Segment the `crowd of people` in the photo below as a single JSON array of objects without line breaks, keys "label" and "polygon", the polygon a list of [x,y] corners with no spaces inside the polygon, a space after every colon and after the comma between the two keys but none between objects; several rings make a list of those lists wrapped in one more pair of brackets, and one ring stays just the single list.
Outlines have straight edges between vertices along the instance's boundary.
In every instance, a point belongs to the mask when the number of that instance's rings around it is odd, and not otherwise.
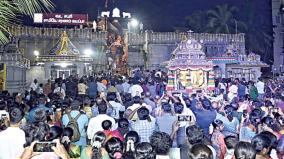
[{"label": "crowd of people", "polygon": [[3,90],[0,95],[0,159],[55,159],[59,158],[64,159],[78,158],[84,159],[195,159],[284,159],[284,80],[259,79],[255,81],[247,81],[243,79],[216,79],[214,91],[199,90],[189,93],[179,91],[171,92],[166,92],[167,74],[159,70],[155,71],[137,71],[130,77],[114,74],[98,73],[88,77],[84,76],[80,78],[73,76],[63,79],[59,78],[42,84],[35,79],[26,92],[10,93]]}]

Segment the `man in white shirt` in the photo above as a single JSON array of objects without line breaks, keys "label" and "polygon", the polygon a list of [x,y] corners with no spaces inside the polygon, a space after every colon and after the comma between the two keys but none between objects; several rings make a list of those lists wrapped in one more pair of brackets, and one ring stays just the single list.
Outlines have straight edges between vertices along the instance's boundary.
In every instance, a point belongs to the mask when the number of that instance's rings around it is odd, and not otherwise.
[{"label": "man in white shirt", "polygon": [[95,117],[91,118],[88,125],[87,132],[88,139],[92,140],[95,133],[99,131],[103,131],[102,124],[102,122],[106,120],[110,120],[112,123],[112,130],[115,130],[117,126],[114,119],[106,114],[107,112],[107,105],[103,103],[101,103],[98,107],[99,114]]},{"label": "man in white shirt", "polygon": [[231,83],[233,84],[229,87],[228,96],[228,100],[231,102],[236,96],[237,98],[237,94],[238,88],[234,82]]},{"label": "man in white shirt", "polygon": [[129,92],[127,93],[130,93],[132,97],[138,96],[141,97],[141,93],[143,92],[143,88],[140,86],[138,81],[134,81],[132,86],[129,88]]},{"label": "man in white shirt", "polygon": [[33,79],[35,80],[31,83],[30,88],[31,90],[36,91],[38,87],[38,83],[37,79]]},{"label": "man in white shirt", "polygon": [[77,87],[78,87],[78,94],[81,95],[86,95],[86,92],[88,88],[88,86],[84,84],[83,80],[80,80],[80,82]]},{"label": "man in white shirt", "polygon": [[53,93],[57,94],[61,97],[59,98],[63,98],[61,99],[65,98],[66,94],[64,89],[63,89],[61,84],[59,83],[57,87],[58,88],[55,88]]},{"label": "man in white shirt", "polygon": [[256,86],[256,87],[258,91],[258,96],[259,100],[263,100],[264,94],[265,93],[264,90],[265,85],[264,82],[263,83],[259,77],[258,81],[255,86]]},{"label": "man in white shirt", "polygon": [[144,100],[144,103],[150,106],[151,106],[151,108],[150,113],[151,111],[152,110],[156,108],[156,103],[150,99],[151,97],[151,96],[150,92],[146,92]]},{"label": "man in white shirt", "polygon": [[124,93],[128,93],[129,92],[130,84],[129,84],[127,79],[125,79],[123,85],[122,83],[123,91]]},{"label": "man in white shirt", "polygon": [[[118,96],[118,101],[119,99],[120,103],[115,101],[116,99],[116,95],[113,93],[112,93],[107,97],[108,99],[108,101],[113,110],[111,116],[112,117],[117,120],[121,117],[119,116],[120,112],[124,112],[125,111],[125,107],[122,104],[122,102],[120,96]],[[119,93],[116,94],[119,95]]]},{"label": "man in white shirt", "polygon": [[0,159],[14,159],[20,157],[22,153],[24,150],[24,145],[26,142],[25,135],[24,131],[19,128],[19,127],[24,116],[24,111],[21,109],[16,107],[12,107],[10,110],[9,114],[10,116],[10,127],[9,127],[5,130],[1,132],[0,133]]},{"label": "man in white shirt", "polygon": [[[141,98],[139,96],[135,96],[134,98],[133,96],[133,105],[127,108],[127,109],[124,114],[125,118],[129,118],[130,120],[134,121],[138,120],[137,109],[139,109],[142,105],[140,104]],[[134,113],[136,114],[133,114]],[[134,115],[131,115],[132,114]],[[131,116],[133,117],[130,117]]]}]

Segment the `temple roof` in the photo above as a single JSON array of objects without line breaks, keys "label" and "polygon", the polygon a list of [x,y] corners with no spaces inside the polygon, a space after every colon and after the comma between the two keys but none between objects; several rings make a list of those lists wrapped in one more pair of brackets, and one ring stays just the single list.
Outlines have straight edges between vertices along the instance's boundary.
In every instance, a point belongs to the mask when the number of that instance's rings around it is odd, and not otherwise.
[{"label": "temple roof", "polygon": [[202,45],[196,40],[190,37],[189,39],[181,41],[181,43],[177,45],[179,46],[173,51],[172,56],[172,58],[166,63],[168,68],[171,69],[188,69],[186,68],[195,69],[211,69],[213,68],[213,64],[212,61],[207,60],[206,55],[202,50]]},{"label": "temple roof", "polygon": [[58,56],[65,55],[78,55],[79,53],[79,51],[71,41],[68,36],[66,32],[64,31],[61,35],[61,37],[52,49],[51,49],[49,54],[52,55],[60,55]]},{"label": "temple roof", "polygon": [[240,55],[239,57],[239,61],[237,65],[248,67],[269,67],[269,65],[261,61],[260,57],[261,56],[254,53],[250,53],[247,55]]}]

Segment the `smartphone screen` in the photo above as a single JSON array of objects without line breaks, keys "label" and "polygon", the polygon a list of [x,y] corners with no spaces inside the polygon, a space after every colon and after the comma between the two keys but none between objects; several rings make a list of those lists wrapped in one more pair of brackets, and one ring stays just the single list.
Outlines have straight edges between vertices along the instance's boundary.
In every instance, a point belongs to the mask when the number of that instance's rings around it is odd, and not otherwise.
[{"label": "smartphone screen", "polygon": [[52,147],[57,145],[56,144],[55,142],[39,142],[35,144],[33,150],[35,152],[53,152]]},{"label": "smartphone screen", "polygon": [[246,117],[247,115],[247,110],[243,110],[243,116]]},{"label": "smartphone screen", "polygon": [[175,97],[179,97],[181,93],[177,92],[173,92],[172,95]]},{"label": "smartphone screen", "polygon": [[186,121],[191,121],[192,119],[192,117],[188,115],[180,115],[179,114],[178,119],[179,122]]}]

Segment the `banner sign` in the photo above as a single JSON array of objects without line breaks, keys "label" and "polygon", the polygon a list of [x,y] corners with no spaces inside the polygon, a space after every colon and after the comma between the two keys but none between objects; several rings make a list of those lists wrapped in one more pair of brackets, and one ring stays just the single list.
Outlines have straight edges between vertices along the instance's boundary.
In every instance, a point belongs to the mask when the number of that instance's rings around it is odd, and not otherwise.
[{"label": "banner sign", "polygon": [[34,23],[52,24],[61,25],[83,25],[87,23],[88,21],[88,14],[72,14],[54,13],[35,13],[34,16]]}]

